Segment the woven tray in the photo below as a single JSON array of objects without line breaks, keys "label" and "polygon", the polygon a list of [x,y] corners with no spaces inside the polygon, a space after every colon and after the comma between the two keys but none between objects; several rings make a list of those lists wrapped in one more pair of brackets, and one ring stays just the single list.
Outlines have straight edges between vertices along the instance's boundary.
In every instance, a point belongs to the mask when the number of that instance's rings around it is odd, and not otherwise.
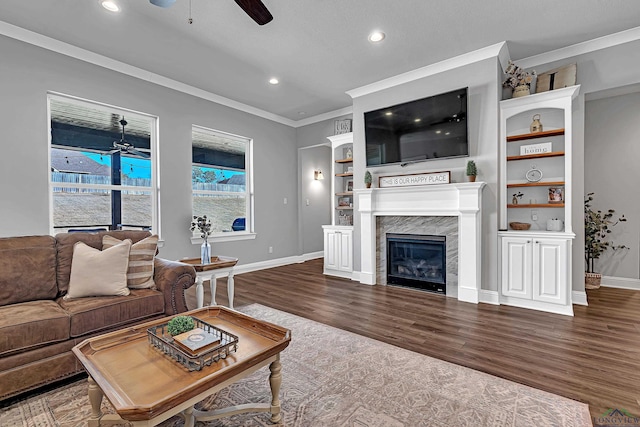
[{"label": "woven tray", "polygon": [[220,339],[220,344],[213,348],[198,354],[193,355],[176,345],[172,336],[167,331],[167,323],[160,324],[147,329],[149,342],[157,349],[162,352],[167,356],[186,367],[190,371],[199,371],[204,367],[223,359],[229,354],[237,350],[238,341],[238,337],[223,330],[207,323],[193,316],[196,328],[200,328]]},{"label": "woven tray", "polygon": [[510,222],[509,225],[513,230],[526,230],[530,229],[531,225],[530,223],[514,222]]}]

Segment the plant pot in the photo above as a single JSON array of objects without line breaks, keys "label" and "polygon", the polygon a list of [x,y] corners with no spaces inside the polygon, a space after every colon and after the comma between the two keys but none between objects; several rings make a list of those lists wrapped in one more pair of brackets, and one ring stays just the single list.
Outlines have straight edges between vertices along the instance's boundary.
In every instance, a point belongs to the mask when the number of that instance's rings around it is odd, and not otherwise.
[{"label": "plant pot", "polygon": [[601,285],[602,274],[598,273],[585,273],[585,289],[599,289]]},{"label": "plant pot", "polygon": [[469,175],[467,176],[468,182],[475,182],[476,180],[476,176],[474,175]]},{"label": "plant pot", "polygon": [[365,183],[366,187],[366,188],[370,188],[371,187],[371,183]]},{"label": "plant pot", "polygon": [[528,85],[520,85],[516,87],[515,87],[513,91],[512,98],[517,98],[530,95],[530,89]]}]

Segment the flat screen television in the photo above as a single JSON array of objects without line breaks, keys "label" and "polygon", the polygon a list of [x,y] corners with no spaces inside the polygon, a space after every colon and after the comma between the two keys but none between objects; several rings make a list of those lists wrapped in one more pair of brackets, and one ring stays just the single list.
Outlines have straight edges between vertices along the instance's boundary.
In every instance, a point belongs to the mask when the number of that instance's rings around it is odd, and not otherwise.
[{"label": "flat screen television", "polygon": [[437,159],[468,156],[467,97],[467,87],[457,90],[364,113],[366,152],[366,166],[375,166],[399,163],[404,165],[409,163]]}]

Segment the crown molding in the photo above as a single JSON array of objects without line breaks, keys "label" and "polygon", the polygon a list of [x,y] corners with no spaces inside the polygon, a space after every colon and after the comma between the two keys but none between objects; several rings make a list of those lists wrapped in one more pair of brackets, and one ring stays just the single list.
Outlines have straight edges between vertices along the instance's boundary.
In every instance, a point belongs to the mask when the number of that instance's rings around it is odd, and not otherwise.
[{"label": "crown molding", "polygon": [[0,20],[0,34],[32,45],[120,73],[181,92],[259,117],[295,128],[299,126],[298,122],[222,96],[198,88],[114,59],[96,53],[8,23]]},{"label": "crown molding", "polygon": [[326,120],[339,117],[353,113],[352,105],[344,108],[324,113],[304,119],[295,122],[295,127],[300,127],[320,122]]},{"label": "crown molding", "polygon": [[423,67],[385,79],[357,88],[345,92],[353,98],[359,97],[427,77],[487,59],[497,57],[502,60],[507,57],[501,53],[506,47],[506,42],[505,41],[470,52],[466,53]]},{"label": "crown molding", "polygon": [[541,65],[563,60],[580,55],[638,40],[640,39],[640,27],[636,27],[620,32],[611,34],[562,48],[518,60],[518,66],[526,69]]}]

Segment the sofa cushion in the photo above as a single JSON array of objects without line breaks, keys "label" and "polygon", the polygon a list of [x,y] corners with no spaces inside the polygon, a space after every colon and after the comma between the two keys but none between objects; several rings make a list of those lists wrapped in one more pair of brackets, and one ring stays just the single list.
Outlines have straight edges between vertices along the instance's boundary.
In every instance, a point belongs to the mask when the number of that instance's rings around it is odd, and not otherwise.
[{"label": "sofa cushion", "polygon": [[[144,288],[156,289],[153,278],[154,272],[154,258],[157,250],[158,236],[152,235],[132,245],[129,254],[129,263],[127,273],[127,286],[132,289],[146,289]],[[105,250],[118,244],[122,241],[109,235],[104,235],[102,249]]]},{"label": "sofa cushion", "polygon": [[99,296],[127,296],[130,292],[127,286],[127,273],[131,240],[127,239],[118,244],[103,251],[88,246],[82,242],[77,242],[74,247],[69,286],[65,299]]},{"label": "sofa cushion", "polygon": [[135,243],[151,235],[149,231],[123,230],[110,231],[95,233],[86,233],[82,232],[76,233],[60,233],[55,236],[57,244],[57,280],[59,296],[64,295],[68,289],[73,255],[73,247],[75,243],[81,241],[91,247],[100,250],[102,247],[102,240],[104,235],[109,235],[118,238],[119,240],[130,239]]},{"label": "sofa cushion", "polygon": [[47,344],[63,341],[69,339],[70,316],[61,307],[52,300],[48,301],[34,301],[14,304],[7,306],[0,307],[0,356],[25,350]]},{"label": "sofa cushion", "polygon": [[71,317],[70,336],[75,337],[109,328],[113,328],[137,320],[164,313],[164,297],[161,291],[147,289],[134,289],[129,296],[68,299],[59,298],[57,301],[63,309],[67,311]]},{"label": "sofa cushion", "polygon": [[0,306],[42,299],[54,299],[58,291],[56,281],[56,241],[50,236],[30,236],[26,237],[20,237],[0,238]]}]

